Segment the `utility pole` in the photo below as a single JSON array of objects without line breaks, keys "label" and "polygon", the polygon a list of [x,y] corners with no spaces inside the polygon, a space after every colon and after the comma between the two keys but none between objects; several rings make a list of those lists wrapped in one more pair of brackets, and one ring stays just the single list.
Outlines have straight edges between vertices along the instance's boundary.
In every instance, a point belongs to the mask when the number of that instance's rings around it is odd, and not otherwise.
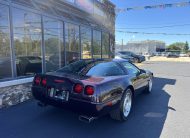
[{"label": "utility pole", "polygon": [[122,44],[121,51],[125,50],[124,49],[123,42],[123,38],[122,40]]}]

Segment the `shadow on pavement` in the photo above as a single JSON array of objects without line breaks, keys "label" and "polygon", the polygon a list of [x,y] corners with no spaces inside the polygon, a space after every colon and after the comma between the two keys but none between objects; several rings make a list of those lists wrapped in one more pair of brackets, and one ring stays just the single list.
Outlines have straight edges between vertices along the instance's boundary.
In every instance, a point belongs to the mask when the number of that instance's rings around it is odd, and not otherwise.
[{"label": "shadow on pavement", "polygon": [[151,94],[141,94],[136,97],[133,111],[128,121],[122,123],[117,121],[112,120],[109,116],[102,117],[95,121],[90,124],[84,123],[78,120],[78,115],[74,113],[57,108],[51,107],[51,106],[43,108],[37,106],[35,101],[31,101],[8,109],[0,110],[0,125],[1,123],[0,132],[1,132],[0,137],[6,138],[7,137],[20,137],[18,138],[41,137],[39,138],[46,137],[44,138],[53,137],[57,138],[62,137],[139,137],[150,137],[152,138],[159,137],[162,131],[167,115],[168,110],[172,109],[171,110],[175,112],[175,107],[168,107],[170,96],[163,88],[167,85],[175,85],[176,80],[164,78],[154,78],[154,85],[153,90]]}]

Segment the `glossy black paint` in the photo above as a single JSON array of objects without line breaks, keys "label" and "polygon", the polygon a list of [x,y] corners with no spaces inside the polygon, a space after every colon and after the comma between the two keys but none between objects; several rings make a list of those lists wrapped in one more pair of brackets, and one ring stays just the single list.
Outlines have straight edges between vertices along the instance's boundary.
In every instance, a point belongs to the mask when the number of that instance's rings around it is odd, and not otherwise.
[{"label": "glossy black paint", "polygon": [[[112,110],[118,107],[123,94],[127,88],[131,88],[134,93],[134,95],[146,88],[150,79],[153,75],[151,72],[139,69],[136,67],[138,69],[138,73],[134,74],[129,74],[125,67],[122,64],[122,62],[128,62],[125,60],[111,59],[107,60],[98,59],[94,60],[87,60],[94,63],[108,62],[112,62],[116,63],[119,68],[122,69],[124,74],[116,76],[91,76],[81,75],[77,73],[54,72],[46,74],[37,74],[35,77],[39,76],[47,79],[47,84],[44,88],[42,85],[36,85],[33,81],[32,91],[34,98],[46,104],[57,106],[61,106],[61,107],[76,111],[82,114],[92,116],[100,116],[108,113]],[[48,94],[48,89],[53,87],[60,90],[69,91],[69,98],[66,102],[58,99],[50,98]],[[86,95],[83,89],[83,92],[79,94],[73,92],[73,88],[76,83],[82,84],[84,88],[89,85],[94,87],[95,93],[91,96]],[[55,80],[61,80],[64,81],[60,83],[56,83]]]}]

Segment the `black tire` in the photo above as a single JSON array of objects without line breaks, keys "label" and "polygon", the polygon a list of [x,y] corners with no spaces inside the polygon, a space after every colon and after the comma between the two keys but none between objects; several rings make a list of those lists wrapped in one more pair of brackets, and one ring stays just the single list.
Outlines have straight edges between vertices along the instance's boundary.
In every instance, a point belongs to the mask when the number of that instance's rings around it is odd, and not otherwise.
[{"label": "black tire", "polygon": [[[110,112],[110,117],[115,120],[122,121],[126,121],[130,115],[131,111],[132,111],[133,103],[133,93],[131,89],[127,89],[123,95],[122,99],[121,99],[119,107],[117,109]],[[124,115],[124,113],[123,108],[125,99],[128,93],[132,94],[131,95],[131,107],[129,112],[127,116]]]},{"label": "black tire", "polygon": [[139,59],[137,58],[135,58],[134,61],[134,63],[139,63]]}]

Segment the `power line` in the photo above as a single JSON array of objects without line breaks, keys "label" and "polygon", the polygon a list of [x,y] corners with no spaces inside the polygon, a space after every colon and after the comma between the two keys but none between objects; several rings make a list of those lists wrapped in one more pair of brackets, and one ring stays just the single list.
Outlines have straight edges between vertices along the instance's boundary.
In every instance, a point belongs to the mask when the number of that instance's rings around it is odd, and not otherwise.
[{"label": "power line", "polygon": [[161,26],[147,27],[131,28],[115,28],[118,29],[152,29],[165,28],[170,28],[179,27],[190,26],[190,24],[179,24],[177,25],[171,25]]},{"label": "power line", "polygon": [[162,35],[175,36],[190,36],[190,34],[186,34],[174,33],[159,33],[145,32],[138,32],[126,31],[122,31],[116,30],[116,32],[130,34],[137,34],[150,35]]}]

